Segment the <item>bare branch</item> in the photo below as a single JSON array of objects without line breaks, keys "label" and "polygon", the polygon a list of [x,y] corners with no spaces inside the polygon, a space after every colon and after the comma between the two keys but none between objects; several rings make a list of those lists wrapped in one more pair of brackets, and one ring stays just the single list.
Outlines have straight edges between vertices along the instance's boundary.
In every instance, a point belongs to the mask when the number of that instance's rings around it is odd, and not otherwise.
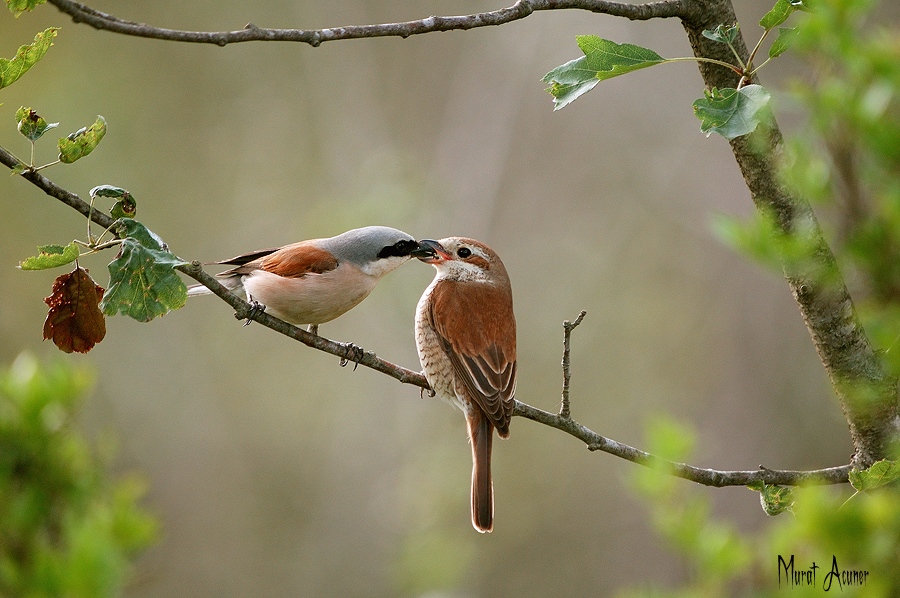
[{"label": "bare branch", "polygon": [[789,485],[812,484],[832,484],[847,483],[851,465],[808,471],[774,470],[762,467],[757,470],[741,471],[723,471],[701,468],[685,464],[668,461],[641,450],[602,436],[571,419],[547,412],[517,401],[515,407],[514,414],[563,431],[584,442],[590,451],[601,451],[647,467],[664,471],[678,477],[704,485],[718,487],[744,485],[759,481],[769,484]]},{"label": "bare branch", "polygon": [[583,320],[586,315],[586,311],[582,310],[574,322],[566,320],[563,324],[564,330],[564,349],[562,361],[563,377],[563,385],[560,411],[559,416],[565,418],[570,418],[569,388],[571,376],[570,373],[570,343],[571,333]]},{"label": "bare branch", "polygon": [[231,43],[254,41],[282,41],[303,42],[315,47],[326,41],[393,36],[402,37],[440,31],[463,30],[504,24],[527,17],[534,11],[570,9],[579,9],[637,20],[682,17],[687,14],[684,0],[663,0],[649,3],[633,4],[603,0],[519,0],[512,6],[488,12],[458,16],[432,16],[423,19],[398,23],[336,27],[316,30],[261,28],[249,23],[242,30],[214,32],[190,31],[168,29],[124,20],[72,0],[48,0],[59,9],[70,16],[77,23],[84,23],[96,28],[127,35],[164,40],[197,43],[208,43],[224,46]]}]

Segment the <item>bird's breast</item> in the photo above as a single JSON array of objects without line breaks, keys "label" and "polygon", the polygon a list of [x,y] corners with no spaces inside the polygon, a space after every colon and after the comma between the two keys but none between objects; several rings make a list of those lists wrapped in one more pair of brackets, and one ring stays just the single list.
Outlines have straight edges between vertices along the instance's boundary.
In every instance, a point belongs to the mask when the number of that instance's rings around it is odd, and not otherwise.
[{"label": "bird's breast", "polygon": [[312,273],[298,278],[289,278],[262,270],[255,270],[243,277],[243,285],[248,297],[265,305],[268,313],[295,325],[320,324],[333,320],[360,303],[375,287],[378,280],[345,263],[332,270],[319,274]]},{"label": "bird's breast", "polygon": [[420,299],[417,309],[415,330],[418,355],[426,378],[437,396],[446,402],[459,408],[465,413],[469,411],[469,405],[459,398],[454,389],[454,372],[452,363],[447,355],[433,326],[430,312],[431,294],[434,288],[433,282]]}]

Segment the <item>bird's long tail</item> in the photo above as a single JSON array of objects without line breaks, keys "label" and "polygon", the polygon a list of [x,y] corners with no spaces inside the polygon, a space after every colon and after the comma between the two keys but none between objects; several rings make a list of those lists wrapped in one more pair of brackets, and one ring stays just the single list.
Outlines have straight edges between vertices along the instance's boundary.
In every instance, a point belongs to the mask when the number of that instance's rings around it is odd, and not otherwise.
[{"label": "bird's long tail", "polygon": [[491,469],[491,459],[493,432],[493,424],[478,410],[476,409],[466,417],[473,456],[472,488],[471,507],[472,523],[476,530],[482,533],[491,532],[493,527],[493,495]]}]

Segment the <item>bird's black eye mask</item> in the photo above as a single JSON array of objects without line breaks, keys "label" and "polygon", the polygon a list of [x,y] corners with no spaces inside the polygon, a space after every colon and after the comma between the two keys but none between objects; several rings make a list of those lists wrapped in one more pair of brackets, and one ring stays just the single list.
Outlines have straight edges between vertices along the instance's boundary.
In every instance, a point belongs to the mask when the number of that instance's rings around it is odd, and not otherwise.
[{"label": "bird's black eye mask", "polygon": [[401,240],[394,244],[381,249],[377,255],[378,259],[382,259],[392,257],[405,257],[410,255],[414,251],[419,248],[419,244],[413,240]]}]

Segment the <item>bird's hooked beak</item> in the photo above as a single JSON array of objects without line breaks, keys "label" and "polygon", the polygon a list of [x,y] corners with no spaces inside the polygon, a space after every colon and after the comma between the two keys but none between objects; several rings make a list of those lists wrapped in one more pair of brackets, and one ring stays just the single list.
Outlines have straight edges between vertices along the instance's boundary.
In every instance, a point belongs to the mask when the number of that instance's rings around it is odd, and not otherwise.
[{"label": "bird's hooked beak", "polygon": [[424,263],[432,263],[452,259],[452,257],[440,243],[434,240],[426,239],[418,241],[419,248],[410,253]]}]

